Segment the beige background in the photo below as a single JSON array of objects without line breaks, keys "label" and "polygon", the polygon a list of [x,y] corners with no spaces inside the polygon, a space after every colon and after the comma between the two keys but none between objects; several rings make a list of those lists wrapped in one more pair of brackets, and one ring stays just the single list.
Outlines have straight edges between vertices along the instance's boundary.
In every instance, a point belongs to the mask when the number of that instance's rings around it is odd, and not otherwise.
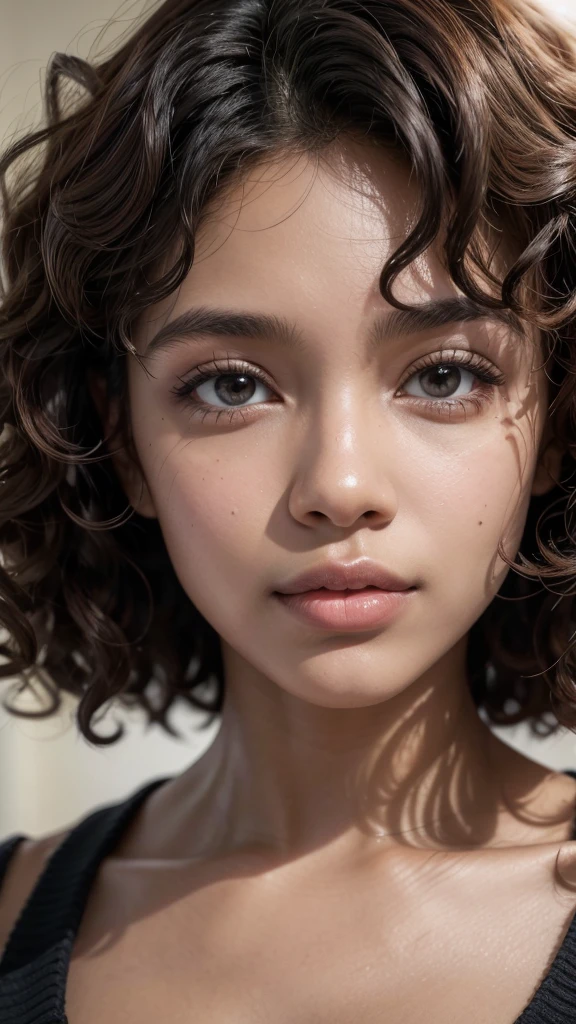
[{"label": "beige background", "polygon": [[[217,734],[217,723],[205,732],[194,731],[199,719],[187,711],[174,714],[172,720],[184,735],[179,742],[167,737],[156,727],[146,731],[139,715],[123,716],[127,726],[127,737],[111,748],[92,748],[78,733],[72,719],[73,703],[67,698],[61,715],[51,720],[35,722],[12,718],[0,710],[0,838],[17,831],[35,836],[65,826],[95,806],[122,798],[151,778],[177,773],[194,761]],[[39,85],[48,58],[55,49],[84,56],[110,48],[119,34],[128,33],[135,20],[156,4],[151,0],[120,3],[113,0],[45,0],[0,0],[0,138],[7,142],[38,122],[41,114]],[[495,730],[501,738],[530,755],[535,760],[555,769],[576,767],[576,737],[565,731],[546,741],[531,740],[523,726],[507,730]],[[576,0],[547,0],[543,5],[565,17],[576,18]],[[7,685],[0,682],[0,695]]]}]

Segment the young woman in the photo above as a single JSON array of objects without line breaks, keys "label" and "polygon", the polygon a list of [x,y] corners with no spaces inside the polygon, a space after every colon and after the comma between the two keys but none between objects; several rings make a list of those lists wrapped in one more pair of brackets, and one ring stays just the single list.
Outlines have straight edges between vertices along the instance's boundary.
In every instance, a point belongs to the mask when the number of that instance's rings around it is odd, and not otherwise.
[{"label": "young woman", "polygon": [[181,776],[154,781],[118,804],[101,808],[56,835],[5,840],[0,859],[0,1019],[3,1024],[106,1024],[204,1021],[214,1024],[416,1024],[576,1022],[576,780],[570,772],[552,772],[497,739],[489,726],[530,722],[535,735],[576,725],[574,590],[576,224],[576,43],[525,0],[168,0],[100,64],[55,54],[46,73],[47,126],[13,144],[2,157],[4,286],[0,331],[1,623],[6,702],[13,707],[14,688],[42,682],[54,713],[62,690],[78,697],[78,729],[94,744],[115,741],[94,728],[109,704],[138,706],[170,732],[169,708],[181,701],[222,719],[216,741]]}]

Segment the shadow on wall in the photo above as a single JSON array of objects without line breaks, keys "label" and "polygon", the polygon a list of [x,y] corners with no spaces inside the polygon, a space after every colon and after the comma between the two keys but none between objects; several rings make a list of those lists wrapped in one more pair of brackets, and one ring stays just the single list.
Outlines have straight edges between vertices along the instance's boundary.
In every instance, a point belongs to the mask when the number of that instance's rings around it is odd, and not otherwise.
[{"label": "shadow on wall", "polygon": [[[201,732],[197,728],[204,717],[185,707],[171,715],[171,721],[182,735],[180,740],[169,737],[157,726],[146,727],[142,712],[116,710],[103,719],[98,731],[103,733],[115,731],[119,720],[125,725],[125,737],[110,747],[96,747],[89,744],[79,732],[74,720],[74,699],[66,696],[60,715],[53,718],[33,721],[15,717],[0,708],[0,840],[15,832],[37,837],[63,828],[97,806],[124,798],[149,780],[180,773],[196,760],[212,742],[220,728],[217,722]],[[1,691],[2,697],[10,683],[2,681]]]}]

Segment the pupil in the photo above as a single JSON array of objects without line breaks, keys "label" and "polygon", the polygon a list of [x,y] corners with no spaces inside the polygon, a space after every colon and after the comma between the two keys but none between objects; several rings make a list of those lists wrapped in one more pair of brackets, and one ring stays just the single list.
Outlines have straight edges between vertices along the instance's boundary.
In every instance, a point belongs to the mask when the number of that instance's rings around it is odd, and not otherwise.
[{"label": "pupil", "polygon": [[[240,404],[253,396],[255,385],[255,381],[247,375],[238,373],[232,374],[223,374],[218,377],[215,388],[219,396],[222,400],[231,404]],[[229,402],[230,395],[239,401]]]},{"label": "pupil", "polygon": [[434,395],[444,397],[456,390],[461,380],[461,373],[458,367],[441,364],[431,369],[424,372],[424,377],[432,378],[431,382],[425,390]]}]

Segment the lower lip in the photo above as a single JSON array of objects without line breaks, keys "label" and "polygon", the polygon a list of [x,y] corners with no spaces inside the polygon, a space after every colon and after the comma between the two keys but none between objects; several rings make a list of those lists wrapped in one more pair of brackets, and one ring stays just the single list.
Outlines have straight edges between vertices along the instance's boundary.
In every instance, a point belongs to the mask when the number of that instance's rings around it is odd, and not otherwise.
[{"label": "lower lip", "polygon": [[332,591],[324,589],[288,595],[275,592],[281,603],[305,622],[323,628],[350,631],[367,629],[382,626],[392,621],[407,605],[415,591],[415,587],[402,591],[388,591],[375,588],[365,588],[361,590]]}]

